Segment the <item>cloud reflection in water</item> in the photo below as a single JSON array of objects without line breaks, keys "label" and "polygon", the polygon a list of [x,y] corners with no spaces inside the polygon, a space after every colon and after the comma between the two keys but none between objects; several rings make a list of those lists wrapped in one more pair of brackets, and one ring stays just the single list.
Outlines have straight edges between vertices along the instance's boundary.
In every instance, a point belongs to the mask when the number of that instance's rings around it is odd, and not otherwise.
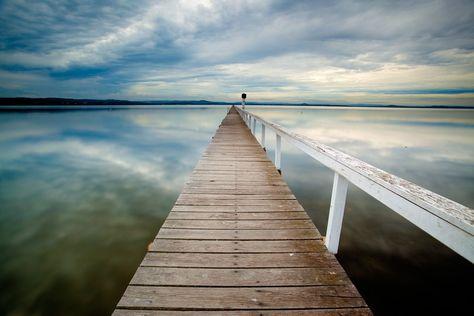
[{"label": "cloud reflection in water", "polygon": [[0,118],[0,251],[2,255],[0,259],[0,313],[23,315],[37,314],[100,315],[110,314],[148,246],[175,200],[183,184],[225,113],[225,108],[214,109],[183,109],[43,112],[15,113],[1,113]]}]

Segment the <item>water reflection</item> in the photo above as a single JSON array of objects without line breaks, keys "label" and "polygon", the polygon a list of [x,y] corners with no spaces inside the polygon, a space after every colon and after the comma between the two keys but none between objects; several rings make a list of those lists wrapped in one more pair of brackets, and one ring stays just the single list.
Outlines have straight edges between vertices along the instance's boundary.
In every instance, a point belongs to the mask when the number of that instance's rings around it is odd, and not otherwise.
[{"label": "water reflection", "polygon": [[[205,109],[170,108],[157,110],[65,111],[14,113],[0,113],[0,315],[106,315],[111,312],[156,232],[180,191],[181,187],[225,113],[225,108]],[[474,206],[473,182],[474,178],[474,111],[386,110],[282,108],[251,108],[249,109],[287,127],[342,150],[385,170],[398,175],[469,206]],[[351,186],[338,257],[372,308],[380,314],[459,314],[469,308],[469,291],[460,291],[462,284],[470,284],[473,279],[472,265],[356,188]],[[333,174],[327,169],[284,142],[282,163],[284,176],[321,231],[325,231]],[[267,132],[270,157],[273,152],[274,136]]]},{"label": "water reflection", "polygon": [[[387,171],[409,180],[470,207],[474,207],[474,110],[423,110],[349,109],[279,108],[248,107],[251,111],[292,130],[323,142]],[[364,297],[377,314],[384,315],[439,314],[462,314],[470,309],[468,293],[460,291],[464,283],[473,281],[474,272],[471,264],[357,188],[350,186],[338,258]],[[288,144],[283,143],[282,160],[283,175],[298,198],[323,234],[326,229],[333,174],[326,168]],[[274,136],[267,132],[269,155],[273,157]]]},{"label": "water reflection", "polygon": [[103,315],[110,314],[143,255],[147,245],[156,233],[181,189],[182,185],[225,113],[225,108],[188,110],[175,108],[158,110],[70,111],[50,112],[0,113],[0,254],[0,314],[13,315]]}]

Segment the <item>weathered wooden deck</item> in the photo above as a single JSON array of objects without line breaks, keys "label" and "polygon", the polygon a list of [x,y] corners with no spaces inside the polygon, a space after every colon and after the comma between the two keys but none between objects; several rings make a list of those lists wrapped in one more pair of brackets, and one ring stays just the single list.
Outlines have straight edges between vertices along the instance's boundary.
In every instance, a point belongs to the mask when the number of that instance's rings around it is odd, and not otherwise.
[{"label": "weathered wooden deck", "polygon": [[278,172],[233,107],[225,118],[192,174],[117,306],[114,315],[174,315],[178,313],[210,315],[273,315],[277,314],[318,315],[371,315],[370,310],[333,255],[328,252],[323,243],[321,236]]}]

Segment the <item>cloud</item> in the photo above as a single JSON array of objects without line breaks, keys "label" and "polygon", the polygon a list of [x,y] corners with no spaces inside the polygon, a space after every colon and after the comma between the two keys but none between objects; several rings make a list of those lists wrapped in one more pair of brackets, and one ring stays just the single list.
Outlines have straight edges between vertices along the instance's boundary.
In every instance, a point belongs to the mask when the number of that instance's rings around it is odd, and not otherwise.
[{"label": "cloud", "polygon": [[[70,30],[71,35],[76,35],[74,31],[78,31],[85,32],[79,34],[75,40],[66,40],[63,45],[58,47],[59,42],[67,33],[58,35],[53,33],[48,38],[54,42],[48,43],[38,51],[26,52],[22,51],[4,52],[0,53],[0,59],[7,64],[14,64],[29,67],[66,68],[73,66],[81,66],[85,65],[90,66],[106,63],[108,61],[118,58],[120,51],[125,49],[132,45],[136,45],[141,42],[146,42],[150,34],[155,28],[155,22],[157,15],[157,6],[152,6],[147,11],[142,13],[139,19],[128,19],[124,25],[119,24],[111,30],[105,32],[101,31],[97,32],[85,30]],[[44,10],[52,14],[53,6],[44,3],[31,9],[32,13],[38,14],[37,10],[41,11],[44,6]],[[71,23],[78,23],[81,18],[76,18]],[[55,26],[47,24],[47,29]],[[145,49],[147,45],[140,45]],[[103,24],[98,26],[102,28]],[[52,21],[51,24],[57,23]]]},{"label": "cloud", "polygon": [[[0,35],[0,68],[5,72],[40,75],[48,84],[24,80],[22,88],[3,84],[0,93],[9,95],[29,93],[40,96],[51,94],[58,95],[65,91],[72,97],[116,97],[140,99],[161,98],[184,99],[198,98],[232,100],[244,89],[253,100],[376,103],[429,104],[473,104],[473,97],[465,95],[458,99],[430,94],[425,97],[397,94],[381,96],[380,90],[469,89],[474,86],[474,42],[471,37],[474,32],[474,5],[468,1],[417,1],[399,2],[381,1],[373,3],[354,1],[327,2],[323,1],[123,1],[116,2],[102,1],[70,2],[53,0],[30,4],[24,1],[6,1],[1,4],[0,25],[5,32]],[[80,89],[74,87],[76,80],[83,80]]]}]

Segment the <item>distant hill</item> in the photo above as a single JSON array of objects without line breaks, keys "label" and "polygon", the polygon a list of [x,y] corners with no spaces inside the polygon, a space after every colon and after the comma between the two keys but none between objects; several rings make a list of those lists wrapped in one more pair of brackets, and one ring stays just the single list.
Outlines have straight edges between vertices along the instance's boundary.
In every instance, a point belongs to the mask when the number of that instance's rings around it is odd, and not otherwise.
[{"label": "distant hill", "polygon": [[[225,105],[240,104],[240,101],[234,102],[211,101],[203,100],[161,100],[139,101],[108,99],[84,99],[62,98],[34,98],[16,97],[14,98],[0,98],[0,108],[3,106],[102,106],[122,106],[145,105]],[[246,105],[264,105],[299,106],[320,106],[343,107],[373,107],[396,108],[439,108],[462,109],[474,109],[474,106],[454,106],[444,105],[422,106],[392,105],[370,104],[354,104],[346,105],[328,104],[306,103],[292,103],[270,102],[247,102]]]},{"label": "distant hill", "polygon": [[61,98],[30,98],[19,97],[15,98],[0,98],[0,106],[11,105],[81,105],[85,106],[90,105],[178,105],[176,104],[185,105],[209,105],[230,104],[232,103],[220,102],[215,102],[203,100],[169,100],[147,101],[133,101],[127,100],[105,99],[83,99]]}]

